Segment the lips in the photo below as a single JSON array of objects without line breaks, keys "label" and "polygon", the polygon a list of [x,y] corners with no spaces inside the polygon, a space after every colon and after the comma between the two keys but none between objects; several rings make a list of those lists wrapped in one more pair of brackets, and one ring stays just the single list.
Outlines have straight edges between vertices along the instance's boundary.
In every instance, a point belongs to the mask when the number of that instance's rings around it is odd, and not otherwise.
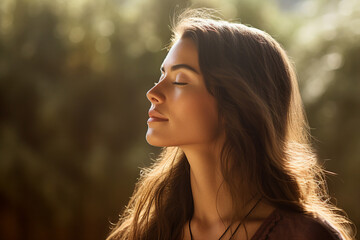
[{"label": "lips", "polygon": [[153,108],[151,111],[150,109],[148,113],[149,117],[148,122],[153,122],[168,121],[168,119],[164,116],[155,110]]}]

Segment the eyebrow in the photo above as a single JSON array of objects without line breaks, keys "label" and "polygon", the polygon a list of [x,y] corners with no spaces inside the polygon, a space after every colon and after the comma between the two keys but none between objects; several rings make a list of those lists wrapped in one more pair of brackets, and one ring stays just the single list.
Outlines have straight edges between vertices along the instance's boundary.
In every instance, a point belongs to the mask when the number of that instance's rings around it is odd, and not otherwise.
[{"label": "eyebrow", "polygon": [[[172,66],[171,67],[171,71],[175,71],[182,68],[189,70],[197,74],[199,74],[199,72],[194,68],[186,64],[177,64]],[[161,72],[165,72],[165,69],[163,65],[160,69]]]}]

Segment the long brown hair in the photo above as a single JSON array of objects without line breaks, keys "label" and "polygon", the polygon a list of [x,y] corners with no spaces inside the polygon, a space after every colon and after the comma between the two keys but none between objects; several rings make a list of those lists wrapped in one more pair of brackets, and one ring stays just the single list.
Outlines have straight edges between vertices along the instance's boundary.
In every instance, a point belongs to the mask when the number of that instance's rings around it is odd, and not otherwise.
[{"label": "long brown hair", "polygon": [[[173,29],[172,44],[181,38],[189,38],[196,44],[199,56],[199,64],[208,90],[216,99],[226,138],[221,154],[222,174],[233,198],[235,213],[241,212],[238,193],[242,189],[250,184],[267,200],[277,207],[290,209],[323,218],[342,234],[345,239],[352,239],[350,222],[340,214],[340,210],[330,203],[323,171],[311,146],[309,130],[305,116],[296,78],[293,68],[284,50],[271,36],[260,30],[236,23],[231,23],[210,17],[200,10],[187,10],[178,17]],[[158,158],[150,168],[144,169],[130,202],[108,239],[148,240],[159,239],[181,239],[183,227],[193,213],[193,206],[189,172],[190,168],[185,155],[179,147],[168,147],[163,149]]]}]

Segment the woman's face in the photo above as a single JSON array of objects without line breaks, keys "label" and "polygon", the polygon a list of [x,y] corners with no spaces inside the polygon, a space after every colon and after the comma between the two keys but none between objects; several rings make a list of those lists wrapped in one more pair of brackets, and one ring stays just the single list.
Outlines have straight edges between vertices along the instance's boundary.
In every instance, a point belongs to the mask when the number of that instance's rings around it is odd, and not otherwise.
[{"label": "woman's face", "polygon": [[214,97],[207,91],[199,65],[198,54],[195,44],[189,39],[184,38],[177,41],[170,50],[161,67],[161,76],[159,82],[147,92],[147,97],[151,103],[151,107],[149,111],[148,130],[146,135],[146,139],[148,143],[154,146],[184,146],[210,144],[214,142],[218,135],[218,116],[217,105]]}]

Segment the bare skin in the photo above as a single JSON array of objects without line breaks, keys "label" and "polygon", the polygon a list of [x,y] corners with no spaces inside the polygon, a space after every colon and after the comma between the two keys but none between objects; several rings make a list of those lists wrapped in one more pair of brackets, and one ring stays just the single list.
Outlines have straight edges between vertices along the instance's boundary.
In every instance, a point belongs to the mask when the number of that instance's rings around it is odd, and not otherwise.
[{"label": "bare skin", "polygon": [[[194,202],[194,214],[191,221],[191,228],[194,240],[217,240],[223,233],[230,224],[234,211],[232,208],[232,202],[230,194],[223,182],[223,178],[220,171],[219,161],[220,157],[220,144],[215,145],[210,148],[206,146],[201,147],[187,146],[180,147],[185,153],[190,164],[191,178],[191,185]],[[246,220],[237,231],[232,239],[250,239],[268,216],[274,211],[274,206],[262,199]],[[259,199],[259,194],[254,198],[243,192],[244,201],[251,200],[243,207],[243,215],[247,214]],[[241,221],[236,221],[222,239],[229,239]],[[184,235],[183,240],[191,240],[188,224],[188,221],[183,227]],[[244,227],[246,225],[246,232]]]},{"label": "bare skin", "polygon": [[[158,146],[179,146],[184,152],[190,165],[191,188],[194,202],[194,212],[191,222],[191,227],[194,240],[217,240],[231,223],[230,228],[222,239],[229,239],[240,221],[231,224],[234,212],[231,195],[224,183],[220,169],[220,152],[225,140],[225,134],[220,131],[216,99],[207,91],[198,61],[198,55],[196,47],[190,39],[180,39],[172,48],[162,64],[162,76],[157,84],[147,92],[147,96],[152,105],[150,109],[155,111],[154,116],[150,116],[146,138],[151,145]],[[271,213],[275,209],[263,199],[245,221],[246,232],[243,225],[236,233],[232,239],[250,239],[262,223]],[[242,215],[246,215],[258,200],[260,196],[245,190],[241,195],[243,199],[237,201],[245,202]],[[191,240],[187,222],[183,229],[183,240]]]}]

